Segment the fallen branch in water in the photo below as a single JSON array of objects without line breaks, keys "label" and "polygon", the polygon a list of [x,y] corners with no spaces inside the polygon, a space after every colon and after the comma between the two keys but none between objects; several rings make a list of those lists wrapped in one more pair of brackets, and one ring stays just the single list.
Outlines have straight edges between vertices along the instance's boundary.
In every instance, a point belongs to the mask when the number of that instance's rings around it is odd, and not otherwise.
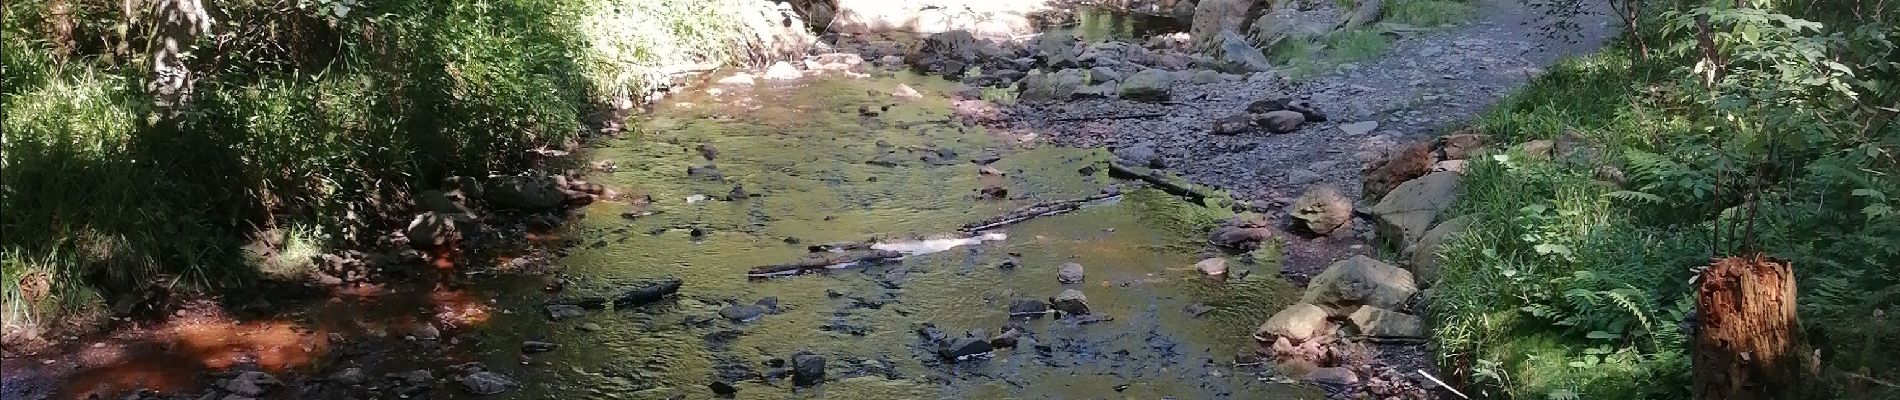
[{"label": "fallen branch in water", "polygon": [[1049,119],[1051,121],[1062,122],[1081,121],[1104,120],[1142,119],[1166,116],[1168,114],[1162,113],[1148,113],[1146,114],[1118,115],[1079,117],[1066,117]]},{"label": "fallen branch in water", "polygon": [[1074,211],[1089,203],[1115,197],[1120,195],[1119,190],[1106,190],[1096,194],[1074,199],[1046,201],[1022,207],[999,216],[965,225],[959,229],[964,232],[976,232],[1018,223],[1039,217],[1062,214]]},{"label": "fallen branch in water", "polygon": [[748,277],[753,278],[765,278],[775,276],[798,274],[827,269],[842,265],[899,258],[904,255],[900,252],[888,250],[865,250],[859,251],[813,253],[799,260],[790,263],[778,264],[755,267],[749,270]]},{"label": "fallen branch in water", "polygon": [[1167,193],[1185,198],[1198,204],[1205,205],[1204,200],[1209,196],[1190,186],[1190,184],[1178,183],[1166,176],[1145,168],[1130,166],[1114,161],[1109,161],[1109,172],[1111,177],[1122,179],[1133,179],[1146,182]]},{"label": "fallen branch in water", "polygon": [[616,297],[613,302],[616,309],[625,309],[659,301],[677,292],[683,284],[682,280],[675,278],[668,278],[647,283],[642,286],[631,289]]}]

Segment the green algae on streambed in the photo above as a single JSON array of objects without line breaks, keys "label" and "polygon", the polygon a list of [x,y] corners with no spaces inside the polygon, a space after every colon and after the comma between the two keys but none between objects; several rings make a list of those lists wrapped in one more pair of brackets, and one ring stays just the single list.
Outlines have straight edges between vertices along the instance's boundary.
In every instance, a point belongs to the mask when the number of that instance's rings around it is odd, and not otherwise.
[{"label": "green algae on streambed", "polygon": [[[1277,265],[1247,266],[1264,272],[1231,282],[1213,282],[1193,270],[1208,226],[1227,214],[1145,188],[1068,215],[1040,218],[1004,228],[1008,238],[885,263],[761,280],[746,277],[749,267],[798,260],[807,244],[939,237],[959,227],[1036,201],[1081,197],[1115,183],[1105,172],[1085,176],[1077,171],[1107,157],[1099,150],[1044,147],[1024,151],[982,130],[948,123],[951,110],[944,81],[905,75],[893,78],[821,78],[743,86],[725,85],[671,99],[638,124],[637,133],[602,145],[592,156],[617,162],[617,172],[593,174],[589,179],[650,197],[651,204],[598,203],[562,234],[583,244],[560,262],[573,279],[562,296],[611,296],[630,283],[665,277],[684,279],[679,300],[632,311],[597,312],[583,319],[550,323],[529,312],[497,316],[488,329],[493,344],[536,338],[565,344],[562,350],[534,357],[552,366],[522,370],[522,397],[711,398],[707,383],[732,381],[742,398],[781,398],[794,393],[789,380],[761,381],[770,361],[808,352],[827,356],[829,381],[798,394],[834,398],[988,398],[1173,397],[1318,398],[1310,389],[1265,382],[1232,366],[1234,355],[1250,351],[1253,326],[1290,300],[1295,288],[1276,278]],[[940,360],[916,331],[927,322],[956,337],[975,329],[993,335],[1009,321],[1007,306],[1011,298],[1048,298],[1060,292],[1055,267],[1070,260],[1087,266],[1087,282],[1080,285],[1094,311],[1116,319],[1087,326],[1046,318],[1024,322],[1028,338],[1016,349],[999,349],[992,358],[951,363]],[[781,311],[743,324],[722,319],[718,312],[729,304],[750,304],[763,297],[777,297]],[[725,182],[689,177],[687,168],[708,164],[696,149],[703,143],[718,149],[715,163]],[[987,152],[1003,156],[992,165],[1007,177],[980,177],[970,157]],[[546,295],[519,292],[501,301],[514,310],[533,309]],[[1000,182],[1009,189],[1010,200],[977,200],[979,187]],[[910,101],[887,94],[903,82],[927,95]],[[894,167],[865,163],[893,150],[906,162]],[[485,356],[494,365],[518,361],[506,346]],[[950,149],[957,158],[933,165],[918,158]],[[1197,319],[1184,310],[1195,302],[1218,307]],[[996,267],[1011,253],[1021,253],[1020,268]],[[735,184],[757,197],[726,200]],[[632,220],[620,216],[629,211],[658,212]],[[602,328],[591,332],[574,329],[585,322]],[[876,117],[860,116],[860,106],[881,113]]]},{"label": "green algae on streambed", "polygon": [[[1252,351],[1252,328],[1292,300],[1296,289],[1278,278],[1279,256],[1229,256],[1235,268],[1257,271],[1242,279],[1214,282],[1190,267],[1202,258],[1206,230],[1230,212],[1196,205],[1152,189],[1136,189],[1065,215],[1043,217],[998,229],[1006,238],[880,263],[770,279],[749,279],[749,268],[799,259],[809,244],[958,237],[957,228],[1039,201],[1078,198],[1119,183],[1099,169],[1108,156],[1103,150],[1048,147],[1023,149],[1016,137],[953,124],[948,81],[904,74],[880,78],[817,77],[794,81],[762,81],[756,86],[719,85],[680,95],[637,121],[634,133],[601,143],[588,154],[619,166],[587,177],[649,202],[606,201],[590,205],[556,234],[574,245],[555,264],[569,281],[561,293],[547,294],[543,277],[473,270],[473,279],[442,269],[445,281],[387,288],[380,295],[344,296],[263,320],[182,327],[170,340],[96,349],[116,360],[65,376],[63,394],[127,392],[137,387],[186,392],[206,385],[205,373],[249,363],[282,375],[298,389],[277,391],[272,398],[299,398],[345,367],[360,367],[371,376],[427,369],[442,377],[428,397],[467,398],[450,366],[474,360],[523,383],[518,389],[481,398],[537,399],[712,398],[711,382],[731,382],[744,398],[1321,398],[1317,389],[1262,381],[1253,367],[1235,368],[1234,355]],[[916,332],[927,323],[955,338],[974,330],[987,338],[1011,322],[1007,307],[1012,298],[1049,298],[1069,288],[1083,291],[1093,311],[1115,319],[1088,325],[1049,318],[1021,321],[1025,333],[1019,345],[973,361],[947,362]],[[551,322],[541,310],[551,299],[615,295],[631,285],[665,277],[684,280],[677,300]],[[826,356],[828,381],[796,390],[787,379],[760,379],[774,369],[768,362],[800,352]],[[780,311],[745,323],[726,320],[722,308],[777,297]],[[1058,285],[1056,267],[1071,260],[1087,267],[1085,284]],[[446,321],[441,340],[404,340],[416,324]],[[716,148],[719,179],[688,175],[687,168],[707,166],[700,145]],[[548,341],[562,346],[546,354],[522,355],[523,340]],[[981,175],[972,159],[987,153],[1005,176]],[[375,381],[355,388],[310,393],[395,392]],[[979,187],[1006,186],[1008,199],[979,200]],[[917,89],[923,97],[903,100],[888,94],[903,83]],[[1017,268],[998,268],[1011,252],[1021,254]],[[1186,311],[1191,304],[1214,307],[1197,318]],[[736,184],[755,196],[727,199]],[[897,166],[867,164],[881,157]]]}]

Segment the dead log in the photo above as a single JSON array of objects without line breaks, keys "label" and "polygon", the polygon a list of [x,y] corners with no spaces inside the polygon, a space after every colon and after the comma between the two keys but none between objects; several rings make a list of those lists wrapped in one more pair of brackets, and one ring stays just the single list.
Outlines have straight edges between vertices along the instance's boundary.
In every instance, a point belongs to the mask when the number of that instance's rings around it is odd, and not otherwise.
[{"label": "dead log", "polygon": [[677,278],[666,278],[660,280],[646,283],[640,286],[628,290],[615,298],[614,303],[616,309],[621,309],[635,307],[659,301],[677,292],[684,282]]},{"label": "dead log", "polygon": [[1758,256],[1719,258],[1700,275],[1697,290],[1698,327],[1693,344],[1694,393],[1697,399],[1754,400],[1761,399],[1792,399],[1797,397],[1802,368],[1802,347],[1796,311],[1796,282],[1789,262]]},{"label": "dead log", "polygon": [[1191,184],[1178,182],[1160,173],[1144,168],[1126,165],[1116,161],[1110,161],[1109,166],[1110,176],[1119,179],[1132,179],[1146,182],[1163,191],[1176,196],[1182,197],[1197,204],[1205,205],[1205,199],[1209,196],[1194,188]]},{"label": "dead log", "polygon": [[794,262],[755,267],[749,270],[748,277],[755,278],[762,278],[774,276],[796,274],[826,269],[838,265],[901,258],[903,254],[895,251],[887,250],[867,250],[861,251],[813,253]]},{"label": "dead log", "polygon": [[1102,192],[1081,198],[1060,200],[1046,201],[1028,205],[998,216],[974,223],[966,224],[959,229],[964,232],[974,232],[992,229],[1025,221],[1039,217],[1062,214],[1074,211],[1089,203],[1121,195],[1118,190],[1106,190]]}]

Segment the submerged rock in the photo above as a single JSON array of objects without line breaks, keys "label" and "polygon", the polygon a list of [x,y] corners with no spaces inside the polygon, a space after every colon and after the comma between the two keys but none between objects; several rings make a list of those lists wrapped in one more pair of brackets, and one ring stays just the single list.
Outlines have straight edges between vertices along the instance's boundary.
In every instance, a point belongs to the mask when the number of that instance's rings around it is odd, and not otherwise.
[{"label": "submerged rock", "polygon": [[747,322],[755,320],[766,314],[768,310],[765,307],[757,305],[736,305],[726,307],[719,312],[722,317],[735,322]]},{"label": "submerged rock", "polygon": [[549,352],[557,349],[561,346],[556,343],[541,341],[535,341],[531,340],[522,342],[521,347],[521,351],[525,354],[533,354]]},{"label": "submerged rock", "polygon": [[466,391],[478,395],[489,395],[501,393],[519,386],[517,382],[505,375],[489,371],[479,371],[464,376],[460,381]]},{"label": "submerged rock", "polygon": [[824,381],[826,374],[826,359],[822,356],[806,353],[800,353],[792,356],[792,375],[794,385],[804,387],[813,386]]},{"label": "submerged rock", "polygon": [[1228,269],[1226,259],[1217,257],[1203,260],[1195,264],[1195,268],[1206,275],[1218,277],[1226,275]]}]

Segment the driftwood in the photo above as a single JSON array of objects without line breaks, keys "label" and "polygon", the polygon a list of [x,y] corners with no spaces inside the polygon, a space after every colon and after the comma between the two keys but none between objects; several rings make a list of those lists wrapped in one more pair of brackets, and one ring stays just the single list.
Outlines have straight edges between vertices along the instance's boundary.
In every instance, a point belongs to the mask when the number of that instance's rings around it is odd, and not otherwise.
[{"label": "driftwood", "polygon": [[1209,196],[1192,187],[1188,184],[1179,183],[1161,174],[1145,168],[1130,166],[1111,160],[1109,170],[1110,176],[1121,179],[1133,179],[1146,182],[1167,193],[1185,198],[1198,204],[1205,205],[1205,199]]},{"label": "driftwood", "polygon": [[864,250],[860,251],[836,252],[826,252],[814,253],[794,262],[755,267],[749,270],[748,276],[754,278],[762,278],[780,275],[796,274],[831,268],[838,265],[899,258],[904,255],[896,251],[886,250]]},{"label": "driftwood", "polygon": [[656,281],[646,283],[641,286],[627,290],[613,300],[615,308],[620,309],[634,307],[659,301],[677,292],[684,283],[678,278],[667,278]]},{"label": "driftwood", "polygon": [[1071,212],[1081,208],[1085,204],[1114,197],[1120,195],[1119,191],[1106,191],[1092,195],[1074,199],[1046,201],[1022,207],[1002,215],[974,223],[964,225],[960,230],[964,232],[974,232],[986,230],[1017,223],[1040,217],[1061,214]]}]

